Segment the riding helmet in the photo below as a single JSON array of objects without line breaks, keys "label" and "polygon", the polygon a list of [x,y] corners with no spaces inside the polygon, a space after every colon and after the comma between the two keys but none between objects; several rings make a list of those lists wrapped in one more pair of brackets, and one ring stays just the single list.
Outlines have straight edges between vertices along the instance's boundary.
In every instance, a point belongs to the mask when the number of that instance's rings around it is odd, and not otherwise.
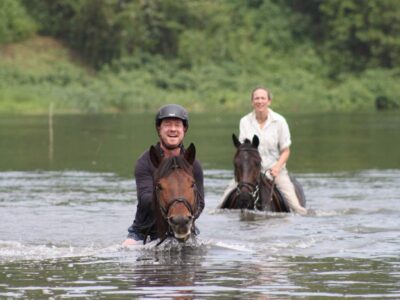
[{"label": "riding helmet", "polygon": [[162,120],[168,118],[177,118],[182,120],[183,124],[186,129],[189,127],[189,119],[187,110],[183,107],[179,105],[175,104],[168,104],[163,106],[159,109],[159,110],[156,116],[155,121],[156,127],[160,126]]}]

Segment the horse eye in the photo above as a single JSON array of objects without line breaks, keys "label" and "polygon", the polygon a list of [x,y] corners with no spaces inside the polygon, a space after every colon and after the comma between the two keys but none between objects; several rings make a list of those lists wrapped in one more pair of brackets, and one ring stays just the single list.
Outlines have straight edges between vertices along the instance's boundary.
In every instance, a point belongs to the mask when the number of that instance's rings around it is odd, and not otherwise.
[{"label": "horse eye", "polygon": [[194,188],[196,184],[197,183],[193,182],[192,183],[191,187]]},{"label": "horse eye", "polygon": [[160,183],[157,183],[156,188],[158,190],[162,190],[162,187]]}]

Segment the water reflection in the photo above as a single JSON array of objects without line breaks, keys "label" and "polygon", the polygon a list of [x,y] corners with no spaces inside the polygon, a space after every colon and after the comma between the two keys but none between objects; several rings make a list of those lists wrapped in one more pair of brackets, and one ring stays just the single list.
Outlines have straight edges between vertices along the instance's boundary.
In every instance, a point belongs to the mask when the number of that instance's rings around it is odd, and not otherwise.
[{"label": "water reflection", "polygon": [[[216,210],[219,199],[232,175],[231,164],[233,152],[230,135],[237,130],[237,116],[218,117],[193,115],[192,126],[188,140],[196,143],[205,170],[206,208],[197,223],[201,231],[198,246],[182,248],[164,246],[157,250],[145,247],[123,251],[119,246],[134,215],[136,196],[132,173],[134,161],[155,139],[152,116],[54,116],[54,151],[53,162],[48,161],[48,119],[40,117],[0,117],[0,258],[0,298],[92,298],[97,299],[172,298],[281,299],[304,298],[400,298],[400,267],[398,256],[400,250],[399,187],[400,183],[399,139],[400,117],[392,114],[369,115],[339,116],[288,116],[288,122],[292,122],[294,145],[290,168],[304,187],[308,206],[315,212],[304,217],[290,214],[241,213]],[[390,145],[382,156],[382,145]]]},{"label": "water reflection", "polygon": [[[52,159],[49,161],[49,129],[47,116],[25,116],[21,117],[2,115],[0,122],[0,153],[3,159],[0,170],[58,170],[73,169],[115,173],[131,177],[136,158],[157,140],[153,122],[154,116],[150,114],[137,114],[135,115],[55,115],[52,122]],[[291,128],[293,142],[289,169],[294,172],[335,172],[379,168],[400,168],[400,141],[397,137],[400,126],[400,115],[395,112],[365,114],[287,115],[287,119]],[[238,122],[241,115],[235,114],[218,115],[210,113],[207,114],[191,114],[191,127],[186,138],[187,143],[192,142],[196,145],[198,156],[205,169],[231,169],[234,150],[231,139],[232,133],[238,133]],[[385,148],[385,155],[382,155],[382,145],[391,145]]]},{"label": "water reflection", "polygon": [[[292,286],[287,279],[287,267],[274,260],[270,261],[267,259],[263,261],[251,254],[213,245],[203,245],[199,253],[199,249],[190,248],[179,251],[167,251],[142,253],[132,265],[132,272],[126,271],[125,275],[134,284],[130,287],[140,293],[145,292],[147,297],[166,297],[188,299],[202,297],[215,297],[265,299],[270,292],[285,286]],[[242,264],[245,259],[248,263]]]},{"label": "water reflection", "polygon": [[397,299],[400,295],[400,279],[398,275],[400,270],[400,264],[397,258],[367,260],[354,258],[353,259],[331,258],[313,259],[302,257],[296,257],[288,259],[291,263],[290,272],[290,278],[295,282],[309,292],[318,288],[319,295],[327,295],[336,297]]},{"label": "water reflection", "polygon": [[0,275],[0,296],[34,299],[51,297],[74,298],[80,297],[102,299],[129,299],[133,297],[179,299],[193,299],[214,297],[250,299],[276,299],[318,297],[340,298],[344,297],[397,299],[400,295],[399,278],[400,264],[396,258],[388,259],[360,259],[293,257],[278,259],[261,255],[250,255],[211,246],[200,251],[192,248],[179,251],[130,251],[116,252],[110,257],[88,257],[10,262],[0,264],[2,271]]},{"label": "water reflection", "polygon": [[[199,282],[203,282],[205,278],[206,270],[202,267],[206,257],[206,253],[204,249],[192,247],[184,247],[178,250],[160,251],[150,251],[152,250],[142,251],[137,258],[135,264],[125,266],[127,280],[131,282],[130,289],[140,294],[146,294],[147,297],[170,297],[176,299],[191,299],[195,293],[194,290]],[[127,269],[131,266],[130,273]]]}]

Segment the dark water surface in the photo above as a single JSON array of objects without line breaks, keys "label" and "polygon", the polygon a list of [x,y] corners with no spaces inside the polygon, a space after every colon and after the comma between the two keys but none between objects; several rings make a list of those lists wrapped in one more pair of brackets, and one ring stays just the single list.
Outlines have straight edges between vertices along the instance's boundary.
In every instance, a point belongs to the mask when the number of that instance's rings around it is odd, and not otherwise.
[{"label": "dark water surface", "polygon": [[289,168],[304,186],[310,213],[306,216],[287,214],[245,213],[215,210],[220,197],[232,175],[231,164],[233,150],[230,135],[237,130],[239,115],[193,115],[187,142],[194,142],[205,171],[206,208],[197,224],[201,231],[199,239],[182,246],[172,240],[155,249],[153,244],[123,249],[119,246],[134,215],[136,199],[135,185],[131,175],[136,158],[156,139],[151,115],[54,116],[52,143],[49,143],[48,117],[34,116],[0,116],[0,298],[50,299],[73,298],[114,299],[149,298],[183,299],[196,298],[291,299],[295,298],[314,299],[352,298],[357,299],[400,299],[400,138],[400,114],[334,115],[286,115],[294,138]]}]

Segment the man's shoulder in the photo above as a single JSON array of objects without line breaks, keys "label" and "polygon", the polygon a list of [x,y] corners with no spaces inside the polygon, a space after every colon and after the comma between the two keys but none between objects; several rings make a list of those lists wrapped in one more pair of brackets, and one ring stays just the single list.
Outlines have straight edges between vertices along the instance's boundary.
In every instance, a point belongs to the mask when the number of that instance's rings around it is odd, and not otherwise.
[{"label": "man's shoulder", "polygon": [[139,157],[138,156],[137,163],[143,162],[148,160],[150,156],[149,151],[150,150],[148,150],[144,151]]},{"label": "man's shoulder", "polygon": [[[135,171],[143,171],[148,170],[153,171],[154,167],[151,161],[150,154],[150,150],[148,149],[141,154],[137,160],[136,163]],[[155,147],[157,147],[156,145]]]},{"label": "man's shoulder", "polygon": [[[150,150],[151,146],[141,154],[137,160],[137,162],[150,161]],[[159,144],[151,145],[154,147],[158,150],[161,151],[160,148]]]}]

